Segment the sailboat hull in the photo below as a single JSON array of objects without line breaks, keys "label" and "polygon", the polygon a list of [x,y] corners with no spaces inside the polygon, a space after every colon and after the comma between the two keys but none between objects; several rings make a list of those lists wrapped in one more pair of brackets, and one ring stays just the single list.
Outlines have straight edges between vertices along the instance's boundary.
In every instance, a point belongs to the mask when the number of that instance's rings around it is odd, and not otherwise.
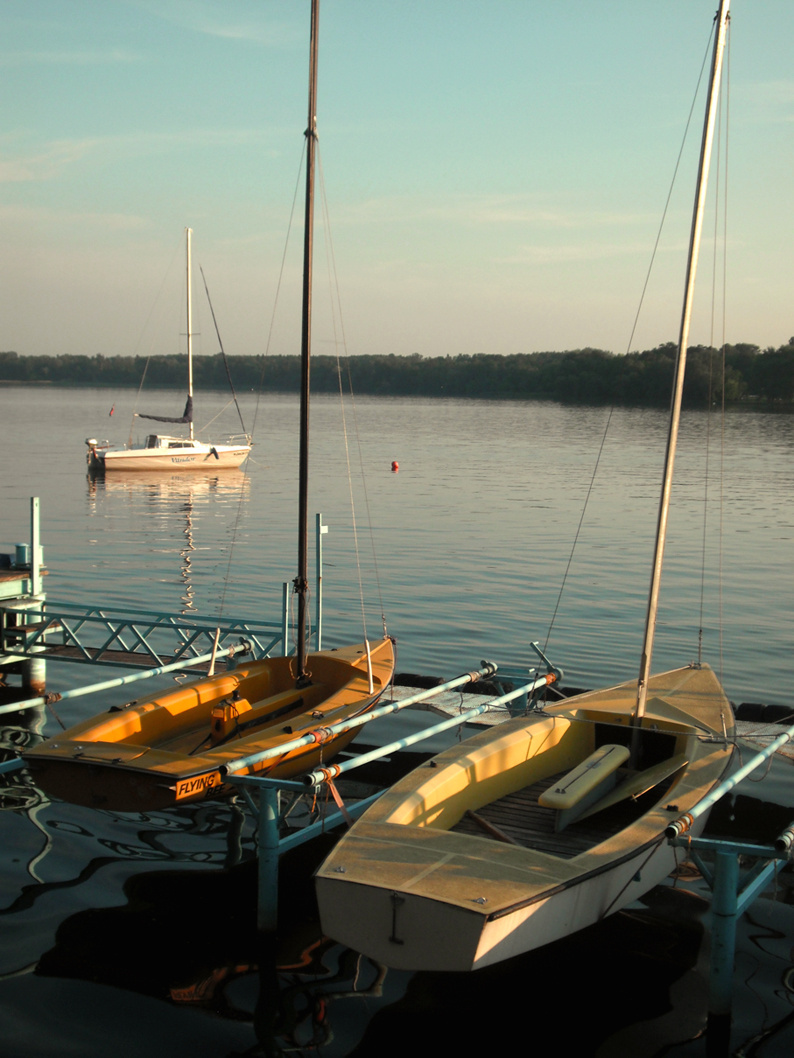
[{"label": "sailboat hull", "polygon": [[[149,811],[227,794],[234,789],[226,782],[227,766],[240,758],[268,751],[274,754],[237,772],[290,778],[329,759],[352,740],[356,731],[328,735],[327,726],[354,718],[372,708],[393,676],[394,657],[392,640],[385,638],[369,645],[364,644],[309,654],[311,684],[297,689],[292,657],[271,658],[193,682],[168,693],[138,700],[83,722],[22,754],[36,783],[48,794],[76,804],[121,811]],[[279,746],[316,732],[313,743],[279,753]]]},{"label": "sailboat hull", "polygon": [[90,471],[102,473],[120,471],[125,472],[166,471],[210,471],[240,467],[250,453],[250,445],[212,445],[197,441],[191,442],[184,441],[184,446],[177,447],[89,450],[88,462]]},{"label": "sailboat hull", "polygon": [[674,853],[663,837],[666,825],[700,801],[725,774],[731,758],[732,710],[710,668],[679,670],[653,678],[637,770],[619,769],[612,782],[594,790],[577,818],[561,821],[560,811],[576,814],[577,808],[548,808],[538,801],[576,784],[576,774],[592,773],[599,746],[626,745],[630,739],[629,723],[636,682],[576,697],[533,717],[507,722],[443,753],[402,780],[363,815],[320,868],[315,880],[323,930],[330,936],[385,965],[406,970],[467,971],[495,963],[569,935],[620,909],[663,879],[675,865]]},{"label": "sailboat hull", "polygon": [[[664,845],[654,849],[643,849],[591,877],[579,876],[567,884],[561,881],[550,886],[551,891],[492,916],[481,895],[472,895],[468,909],[452,901],[366,887],[356,887],[355,910],[332,891],[323,892],[323,887],[335,884],[317,880],[323,932],[355,950],[364,952],[375,961],[395,969],[447,972],[464,972],[480,969],[549,944],[582,930],[626,906],[663,880],[676,867],[673,852]],[[470,852],[464,855],[468,875],[473,881],[484,867]],[[487,892],[485,883],[467,886],[471,895]],[[450,855],[449,848],[434,854]]]}]

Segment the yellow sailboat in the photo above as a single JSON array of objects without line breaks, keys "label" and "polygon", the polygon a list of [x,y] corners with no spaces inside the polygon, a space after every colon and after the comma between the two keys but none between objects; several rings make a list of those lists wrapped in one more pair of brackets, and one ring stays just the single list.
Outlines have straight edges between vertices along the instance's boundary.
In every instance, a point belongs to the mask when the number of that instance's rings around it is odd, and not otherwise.
[{"label": "yellow sailboat", "polygon": [[[451,749],[411,773],[373,804],[346,834],[316,874],[316,888],[323,930],[331,937],[387,966],[410,970],[473,970],[560,939],[623,907],[663,879],[674,866],[674,852],[665,838],[666,828],[696,807],[722,780],[733,756],[734,721],[731,706],[711,669],[698,665],[651,677],[650,667],[680,411],[694,280],[729,3],[720,1],[694,211],[672,407],[644,641],[639,678],[612,688],[583,694],[499,725]],[[705,813],[690,827],[695,834],[705,825]]]},{"label": "yellow sailboat", "polygon": [[298,573],[293,583],[298,605],[295,656],[265,658],[229,672],[200,679],[169,692],[133,702],[83,722],[22,754],[37,783],[49,794],[77,803],[118,810],[143,811],[215,796],[224,791],[224,779],[233,761],[235,772],[290,777],[325,761],[354,738],[352,732],[337,733],[325,729],[371,709],[392,679],[394,664],[393,640],[388,636],[339,649],[307,654],[309,409],[309,379],[311,339],[312,248],[316,131],[317,11],[314,3],[312,18],[306,177],[301,357],[301,408],[298,504]]},{"label": "yellow sailboat", "polygon": [[290,777],[330,758],[353,738],[354,731],[337,736],[326,730],[328,725],[350,719],[371,708],[391,681],[394,662],[392,641],[386,637],[374,643],[317,652],[306,658],[312,674],[310,683],[297,687],[295,657],[266,658],[100,714],[29,750],[23,755],[37,784],[51,795],[77,804],[123,811],[149,811],[223,794],[227,766],[242,757],[265,755],[237,773]]},{"label": "yellow sailboat", "polygon": [[374,803],[345,835],[317,872],[316,888],[324,932],[386,966],[410,970],[465,971],[486,966],[576,932],[626,905],[663,879],[675,866],[674,851],[663,837],[667,826],[697,803],[721,780],[732,758],[732,709],[711,669],[684,668],[652,678],[633,767],[629,761],[637,681],[577,696],[524,718],[507,721],[451,748],[409,774]]}]

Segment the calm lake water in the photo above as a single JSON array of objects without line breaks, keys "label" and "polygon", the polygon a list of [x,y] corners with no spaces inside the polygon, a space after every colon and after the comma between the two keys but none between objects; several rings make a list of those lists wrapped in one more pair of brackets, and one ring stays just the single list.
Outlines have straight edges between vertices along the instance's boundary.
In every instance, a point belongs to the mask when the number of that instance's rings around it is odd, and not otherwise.
[{"label": "calm lake water", "polygon": [[[608,920],[586,936],[467,979],[389,973],[382,981],[370,963],[321,940],[312,919],[310,864],[295,864],[284,910],[295,929],[276,955],[258,950],[253,934],[254,899],[250,825],[225,804],[137,818],[56,805],[11,782],[4,790],[0,992],[8,1055],[117,1054],[219,1055],[268,1053],[377,1054],[387,1039],[420,1054],[459,1044],[482,1017],[497,1048],[527,1045],[526,1006],[539,1001],[547,1013],[574,988],[588,1031],[560,1007],[562,1041],[582,1054],[701,1054],[704,894],[695,884],[655,895],[646,908]],[[608,414],[607,409],[536,403],[358,398],[345,406],[350,483],[338,399],[322,397],[312,403],[312,507],[324,515],[324,646],[361,638],[363,603],[369,635],[379,633],[382,613],[398,643],[398,670],[452,677],[488,658],[509,666],[534,664],[529,642],[537,639],[574,686],[599,686],[637,674],[667,416],[656,410],[616,410],[553,628],[551,624]],[[267,397],[257,407],[256,447],[245,473],[86,478],[83,441],[88,435],[126,439],[134,393],[0,386],[0,434],[5,461],[0,479],[0,552],[29,539],[29,496],[41,497],[48,600],[277,621],[282,585],[295,575],[297,399]],[[791,681],[794,512],[794,416],[736,410],[720,425],[701,413],[687,414],[682,431],[654,670],[698,658],[698,628],[703,625],[703,658],[719,672],[731,700],[794,705]],[[736,1030],[759,1056],[791,1053],[792,960],[788,892],[781,880],[777,902],[759,901],[740,940],[741,993]],[[776,822],[792,808],[790,763],[777,761],[768,780],[743,798]],[[33,726],[54,734],[52,719],[4,717],[4,747],[25,743]],[[60,691],[108,674],[51,662],[48,687]],[[114,696],[58,704],[66,723],[133,695],[120,690]],[[180,405],[179,393],[149,392],[146,410],[164,414]],[[214,394],[197,399],[197,425],[220,412],[225,397]],[[241,404],[250,424],[256,399],[247,394]],[[707,474],[703,467],[706,433],[713,439]]]}]

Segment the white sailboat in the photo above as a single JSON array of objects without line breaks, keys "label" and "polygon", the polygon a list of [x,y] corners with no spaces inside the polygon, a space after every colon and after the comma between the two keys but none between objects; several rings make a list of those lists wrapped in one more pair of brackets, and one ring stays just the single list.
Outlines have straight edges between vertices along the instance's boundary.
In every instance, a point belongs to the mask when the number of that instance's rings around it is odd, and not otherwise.
[{"label": "white sailboat", "polygon": [[122,811],[147,811],[230,793],[229,772],[287,778],[313,768],[348,745],[357,730],[336,730],[329,725],[339,725],[372,709],[389,684],[394,672],[394,643],[390,636],[307,654],[308,547],[309,382],[311,351],[312,262],[319,0],[312,0],[309,102],[307,146],[301,353],[302,371],[300,449],[298,484],[298,572],[293,584],[297,600],[296,655],[261,659],[222,673],[189,682],[172,691],[139,699],[84,721],[22,754],[37,784],[48,793],[73,803]]},{"label": "white sailboat", "polygon": [[[731,706],[710,667],[697,665],[650,677],[651,657],[683,385],[692,298],[729,3],[720,1],[692,227],[670,426],[639,679],[604,690],[585,693],[489,729],[418,768],[382,796],[344,836],[316,874],[316,888],[323,930],[331,937],[385,965],[406,970],[467,971],[491,964],[562,938],[626,906],[664,878],[675,866],[674,852],[664,836],[667,826],[693,809],[722,780],[733,756],[734,721]],[[705,826],[705,813],[691,827],[694,834]]]},{"label": "white sailboat", "polygon": [[191,251],[192,229],[186,228],[187,344],[188,393],[184,411],[181,417],[167,417],[135,413],[136,417],[165,423],[188,425],[188,437],[153,433],[147,436],[143,446],[112,446],[109,442],[86,438],[88,467],[93,474],[114,471],[209,471],[239,467],[251,451],[251,437],[246,434],[226,438],[220,443],[205,442],[194,436],[193,413],[193,339],[192,316],[192,255]]}]

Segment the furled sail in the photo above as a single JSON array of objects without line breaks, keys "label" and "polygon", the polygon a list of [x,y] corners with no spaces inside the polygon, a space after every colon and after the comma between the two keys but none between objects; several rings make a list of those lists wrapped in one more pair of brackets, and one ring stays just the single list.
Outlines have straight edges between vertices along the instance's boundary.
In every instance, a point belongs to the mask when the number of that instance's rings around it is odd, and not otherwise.
[{"label": "furled sail", "polygon": [[188,423],[192,422],[193,416],[193,404],[192,397],[188,396],[184,411],[182,417],[168,417],[149,415],[138,413],[138,417],[165,423]]}]

